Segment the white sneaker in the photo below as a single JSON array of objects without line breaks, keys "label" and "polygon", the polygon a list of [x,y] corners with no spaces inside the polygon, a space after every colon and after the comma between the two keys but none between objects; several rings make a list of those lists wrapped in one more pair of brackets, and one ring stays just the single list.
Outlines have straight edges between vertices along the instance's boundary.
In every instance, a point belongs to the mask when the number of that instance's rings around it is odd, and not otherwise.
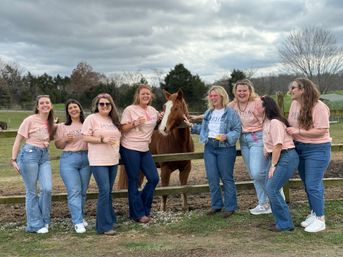
[{"label": "white sneaker", "polygon": [[304,231],[312,233],[314,233],[322,231],[326,229],[325,221],[320,220],[318,217],[315,217],[314,221],[304,229]]},{"label": "white sneaker", "polygon": [[40,229],[36,231],[36,233],[41,234],[49,233],[48,232],[48,228],[46,228],[45,226]]},{"label": "white sneaker", "polygon": [[264,204],[266,205],[258,205],[254,208],[249,210],[252,215],[268,214],[272,213],[272,211],[269,204]]},{"label": "white sneaker", "polygon": [[83,223],[84,227],[87,227],[88,226],[88,222],[84,219],[83,218]]},{"label": "white sneaker", "polygon": [[86,232],[86,231],[85,227],[83,223],[78,223],[80,224],[75,224],[74,228],[75,228],[76,233],[82,233]]},{"label": "white sneaker", "polygon": [[305,220],[301,222],[301,226],[305,228],[311,224],[316,218],[316,216],[314,212],[312,210],[311,213],[307,216]]}]

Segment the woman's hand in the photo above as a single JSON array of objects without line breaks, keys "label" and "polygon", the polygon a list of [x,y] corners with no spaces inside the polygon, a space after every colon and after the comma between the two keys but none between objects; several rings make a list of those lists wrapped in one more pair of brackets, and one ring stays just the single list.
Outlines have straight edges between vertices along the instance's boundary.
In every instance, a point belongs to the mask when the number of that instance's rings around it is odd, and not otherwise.
[{"label": "woman's hand", "polygon": [[16,170],[20,175],[20,170],[18,165],[16,161],[17,160],[11,160],[11,163],[10,163],[12,167],[16,169]]},{"label": "woman's hand", "polygon": [[300,130],[299,128],[291,127],[287,127],[286,130],[288,134],[292,136],[294,135],[298,135],[300,134]]},{"label": "woman's hand", "polygon": [[203,114],[199,115],[190,115],[189,118],[191,122],[194,122],[203,120],[204,116]]},{"label": "woman's hand", "polygon": [[217,140],[221,141],[225,141],[227,138],[225,134],[218,134],[216,137]]},{"label": "woman's hand", "polygon": [[184,121],[184,122],[187,126],[191,128],[193,125],[189,120],[186,115],[183,115]]},{"label": "woman's hand", "polygon": [[146,118],[143,116],[142,116],[137,119],[133,121],[134,128],[135,127],[142,125],[146,122]]},{"label": "woman's hand", "polygon": [[162,120],[164,115],[164,112],[163,111],[159,113],[158,116],[158,120]]},{"label": "woman's hand", "polygon": [[271,166],[269,170],[268,177],[268,178],[272,178],[275,170],[277,168],[272,166]]}]

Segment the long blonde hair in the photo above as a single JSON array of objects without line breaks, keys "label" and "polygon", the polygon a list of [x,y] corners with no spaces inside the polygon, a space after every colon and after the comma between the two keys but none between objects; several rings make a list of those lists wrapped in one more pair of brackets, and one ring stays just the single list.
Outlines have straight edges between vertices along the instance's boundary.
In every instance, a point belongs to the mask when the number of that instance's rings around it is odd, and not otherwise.
[{"label": "long blonde hair", "polygon": [[249,79],[241,79],[243,80],[239,80],[234,84],[232,92],[234,96],[235,96],[234,101],[237,101],[236,96],[236,92],[237,88],[239,85],[243,85],[247,86],[250,93],[248,101],[251,101],[258,97],[258,95],[255,91],[253,84]]},{"label": "long blonde hair", "polygon": [[149,85],[145,84],[139,84],[137,89],[136,90],[134,95],[134,99],[133,104],[135,105],[139,105],[140,103],[139,94],[142,89],[148,89],[150,91],[151,97],[151,98],[148,104],[150,105],[154,97],[154,94],[152,93],[152,89]]},{"label": "long blonde hair", "polygon": [[[229,97],[225,89],[221,86],[217,85],[213,85],[210,89],[209,88],[208,95],[213,91],[214,91],[222,97],[222,103],[223,107],[227,106],[229,102]],[[214,109],[214,107],[211,102],[209,98],[207,95],[208,104],[208,108],[210,109]]]}]

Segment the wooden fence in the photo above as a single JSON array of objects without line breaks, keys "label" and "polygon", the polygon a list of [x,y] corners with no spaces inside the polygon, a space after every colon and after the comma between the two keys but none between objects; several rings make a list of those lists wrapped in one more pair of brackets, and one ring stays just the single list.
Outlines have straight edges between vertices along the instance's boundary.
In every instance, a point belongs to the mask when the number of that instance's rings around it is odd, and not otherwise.
[{"label": "wooden fence", "polygon": [[[209,192],[209,187],[207,183],[202,185],[171,186],[169,187],[156,187],[155,195],[159,196],[164,195],[172,195],[184,193],[194,194],[198,193]],[[195,152],[193,153],[163,154],[152,156],[155,162],[175,161],[186,160],[196,160],[203,159],[203,152]],[[25,203],[25,195],[14,195],[12,196],[0,196],[0,204]],[[290,195],[289,193],[290,187],[299,187],[303,185],[300,179],[291,179],[284,187],[284,192],[286,197],[286,201],[289,202],[290,200]],[[325,178],[323,183],[327,186],[343,186],[343,178]],[[252,181],[244,181],[240,182],[236,182],[237,190],[245,190],[254,188]],[[52,201],[67,201],[67,193],[60,193],[58,194],[52,194]],[[0,131],[0,138],[6,138],[15,137],[17,131]],[[127,190],[121,190],[113,192],[113,198],[127,198]],[[333,144],[331,148],[333,152],[339,152],[343,151],[343,144]],[[87,199],[96,199],[99,193],[93,192],[88,192],[87,195]],[[240,150],[237,150],[237,156],[241,156]],[[53,157],[50,159],[55,160],[59,159],[59,157]]]}]

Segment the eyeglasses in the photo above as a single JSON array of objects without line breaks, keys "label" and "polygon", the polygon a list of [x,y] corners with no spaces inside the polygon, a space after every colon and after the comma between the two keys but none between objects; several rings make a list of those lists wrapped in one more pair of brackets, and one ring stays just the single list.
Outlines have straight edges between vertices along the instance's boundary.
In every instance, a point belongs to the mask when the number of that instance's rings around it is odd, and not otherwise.
[{"label": "eyeglasses", "polygon": [[111,105],[111,103],[107,102],[106,103],[102,102],[99,102],[98,105],[102,107],[107,106],[105,107],[110,107]]}]

